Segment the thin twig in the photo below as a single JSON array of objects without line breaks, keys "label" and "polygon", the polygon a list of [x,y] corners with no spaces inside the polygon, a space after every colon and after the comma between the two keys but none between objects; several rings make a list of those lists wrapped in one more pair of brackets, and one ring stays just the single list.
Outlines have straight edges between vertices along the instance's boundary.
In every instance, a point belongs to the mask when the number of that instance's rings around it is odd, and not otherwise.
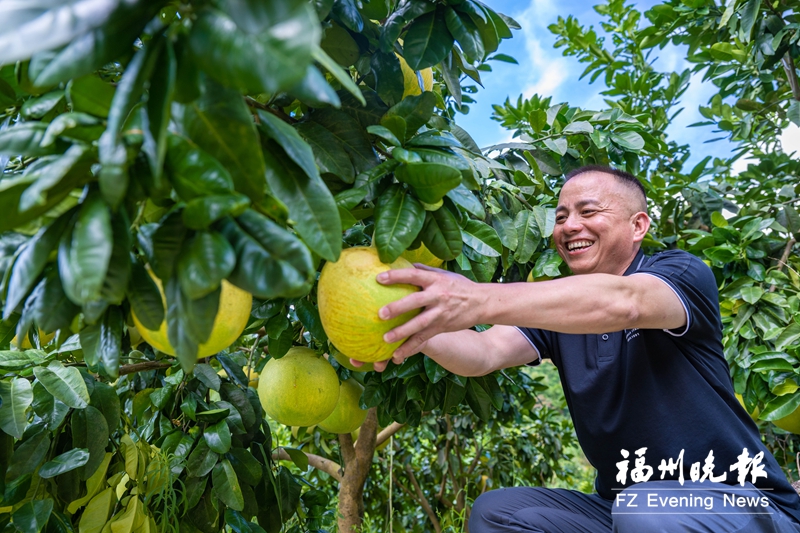
[{"label": "thin twig", "polygon": [[418,501],[430,519],[434,527],[436,533],[441,533],[441,526],[439,521],[429,502],[422,491],[422,490],[413,473],[413,471],[410,465],[406,463],[405,468],[406,472],[416,492]]},{"label": "thin twig", "polygon": [[164,369],[173,366],[174,362],[152,361],[147,361],[147,362],[124,365],[120,366],[119,371],[119,375],[121,376],[144,371]]},{"label": "thin twig", "polygon": [[[342,482],[343,474],[342,467],[334,461],[314,454],[306,453],[309,463],[309,465],[328,474],[339,482]],[[283,448],[273,450],[272,457],[275,460],[284,460],[291,461],[292,459]]]},{"label": "thin twig", "polygon": [[800,84],[797,77],[793,60],[788,52],[782,57],[782,62],[792,93],[794,100],[800,100]]},{"label": "thin twig", "polygon": [[[782,272],[785,266],[788,266],[788,258],[792,248],[796,243],[796,238],[791,238],[787,243],[784,249],[783,254],[779,262],[778,271]],[[776,284],[771,284],[769,291],[770,293],[776,291]]]}]

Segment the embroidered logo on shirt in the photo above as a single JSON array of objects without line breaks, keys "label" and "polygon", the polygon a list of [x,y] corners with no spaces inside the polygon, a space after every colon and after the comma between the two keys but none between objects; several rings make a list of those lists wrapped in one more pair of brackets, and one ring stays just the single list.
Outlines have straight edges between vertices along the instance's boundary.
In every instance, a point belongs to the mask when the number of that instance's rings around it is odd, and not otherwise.
[{"label": "embroidered logo on shirt", "polygon": [[626,337],[626,341],[630,342],[633,339],[639,336],[639,328],[635,328],[628,330],[629,329],[624,330],[625,332]]}]

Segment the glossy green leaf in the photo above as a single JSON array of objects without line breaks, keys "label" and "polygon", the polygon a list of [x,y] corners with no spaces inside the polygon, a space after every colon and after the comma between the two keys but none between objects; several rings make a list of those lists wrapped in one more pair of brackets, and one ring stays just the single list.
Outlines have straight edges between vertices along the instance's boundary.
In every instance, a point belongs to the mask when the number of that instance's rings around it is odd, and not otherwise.
[{"label": "glossy green leaf", "polygon": [[49,432],[45,431],[40,431],[17,446],[12,456],[9,464],[9,468],[6,475],[11,479],[33,473],[44,460],[50,448],[51,441]]},{"label": "glossy green leaf", "polygon": [[611,132],[610,137],[613,142],[625,150],[633,152],[640,152],[644,147],[644,141],[642,137],[639,133],[632,131],[625,131],[621,132]]},{"label": "glossy green leaf", "polygon": [[53,361],[46,367],[38,367],[34,369],[34,375],[50,394],[70,407],[77,409],[82,409],[88,406],[90,399],[88,390],[79,370],[75,367],[66,367],[59,361]]},{"label": "glossy green leaf", "polygon": [[457,219],[450,209],[445,206],[435,211],[426,213],[426,218],[421,233],[422,238],[425,245],[432,253],[441,259],[448,260],[452,260],[461,253],[462,245],[462,239],[461,230]]},{"label": "glossy green leaf", "polygon": [[425,220],[425,211],[419,201],[410,195],[402,187],[396,186],[389,187],[378,199],[375,210],[375,228],[373,238],[378,250],[380,259],[384,263],[390,263],[394,261],[410,246],[421,230]]},{"label": "glossy green leaf", "polygon": [[16,529],[21,533],[38,533],[44,529],[52,513],[54,502],[51,498],[46,498],[27,502],[13,512],[13,522]]},{"label": "glossy green leaf", "polygon": [[78,410],[74,412],[71,419],[72,439],[72,444],[74,448],[86,449],[89,454],[89,459],[81,470],[80,475],[81,479],[86,480],[94,474],[105,458],[105,449],[108,443],[109,435],[109,429],[105,418],[99,410],[90,405],[84,409]]},{"label": "glossy green leaf", "polygon": [[248,197],[235,193],[221,195],[213,195],[195,198],[187,203],[182,213],[183,222],[189,229],[204,230],[219,220],[228,216],[237,217],[243,213],[249,208],[251,203]]},{"label": "glossy green leaf", "polygon": [[244,506],[244,500],[237,476],[230,462],[226,459],[222,459],[214,468],[212,474],[212,481],[217,495],[223,503],[232,509],[239,511],[243,510]]},{"label": "glossy green leaf", "polygon": [[217,81],[243,92],[254,93],[273,93],[289,89],[302,78],[311,61],[312,48],[319,43],[320,29],[310,5],[297,2],[286,4],[235,2],[233,10],[227,13],[209,8],[200,11],[197,21],[193,25],[189,40],[189,44],[198,64],[206,73]]},{"label": "glossy green leaf", "polygon": [[356,173],[352,163],[343,145],[334,133],[315,122],[304,122],[296,125],[295,128],[301,136],[305,139],[312,149],[316,164],[321,172],[334,174],[347,183],[353,183]]},{"label": "glossy green leaf", "polygon": [[323,327],[320,317],[318,309],[307,300],[303,299],[297,301],[294,305],[296,314],[303,325],[312,335],[316,339],[321,343],[326,343],[328,339]]},{"label": "glossy green leaf", "polygon": [[91,74],[86,76],[72,80],[67,84],[66,91],[67,100],[71,106],[73,112],[86,113],[99,117],[108,117],[115,91],[115,87],[109,83],[102,80],[96,74]]},{"label": "glossy green leaf", "polygon": [[515,251],[514,256],[515,261],[519,263],[528,263],[541,242],[542,237],[541,230],[535,216],[535,214],[531,211],[524,210],[519,212],[515,218],[514,223],[517,234],[517,240],[518,244]]},{"label": "glossy green leaf", "polygon": [[41,418],[49,430],[54,430],[60,426],[63,422],[70,410],[70,407],[63,403],[48,392],[40,382],[36,382],[33,387],[33,400],[32,407],[37,416]]},{"label": "glossy green leaf", "polygon": [[99,381],[94,384],[94,387],[90,394],[90,404],[99,410],[105,419],[109,431],[113,432],[119,426],[121,410],[119,397],[113,387],[105,383]]},{"label": "glossy green leaf", "polygon": [[272,139],[278,143],[289,157],[312,179],[319,178],[319,172],[314,162],[314,154],[311,148],[308,144],[293,127],[283,121],[274,115],[264,111],[258,110],[259,124],[258,129],[265,134],[268,138]]},{"label": "glossy green leaf", "polygon": [[380,37],[380,47],[383,52],[388,53],[392,51],[394,44],[407,24],[411,22],[418,17],[435,9],[435,5],[425,0],[410,0],[406,2],[403,2],[392,12],[383,25],[383,31]]},{"label": "glossy green leaf", "polygon": [[197,361],[198,346],[209,338],[219,306],[220,288],[202,298],[194,300],[189,299],[182,291],[177,277],[172,277],[166,283],[167,313],[167,323],[168,337],[170,344],[174,349],[185,372],[191,372]]},{"label": "glossy green leaf", "polygon": [[377,165],[378,161],[365,129],[358,122],[345,112],[333,109],[316,110],[311,116],[311,120],[323,127],[334,136],[338,145],[343,146],[353,165],[357,174],[368,170]]},{"label": "glossy green leaf", "polygon": [[74,226],[62,237],[58,255],[58,264],[65,291],[71,300],[77,304],[82,304],[99,298],[111,256],[113,244],[110,212],[105,202],[96,194],[86,200],[77,214]]},{"label": "glossy green leaf", "polygon": [[44,94],[40,96],[31,98],[25,101],[20,111],[23,117],[27,119],[40,119],[55,108],[64,98],[64,90],[56,90]]},{"label": "glossy green leaf", "polygon": [[439,202],[447,192],[458,186],[461,182],[461,174],[458,170],[451,167],[435,163],[419,163],[417,164],[404,164],[396,169],[395,175],[398,180],[411,186],[418,198],[424,202],[431,204]]},{"label": "glossy green leaf", "polygon": [[325,29],[323,37],[320,46],[333,60],[340,65],[346,67],[353,65],[360,56],[359,47],[348,31],[333,21],[331,26]]},{"label": "glossy green leaf", "polygon": [[65,143],[59,143],[46,145],[42,145],[48,124],[41,122],[22,122],[1,131],[0,132],[0,154],[4,154],[10,156],[22,155],[28,157],[35,157],[55,154],[63,152],[66,148]]},{"label": "glossy green leaf", "polygon": [[371,68],[376,80],[375,88],[378,95],[382,101],[389,105],[394,105],[402,100],[404,92],[404,79],[402,69],[398,57],[393,52],[387,53],[377,51],[372,57],[370,61]]},{"label": "glossy green leaf", "polygon": [[28,424],[28,409],[30,408],[34,398],[32,387],[28,380],[20,377],[16,377],[10,380],[0,380],[0,400],[2,400],[2,404],[0,404],[0,429],[17,439],[21,439],[24,432]]},{"label": "glossy green leaf", "polygon": [[38,475],[46,480],[54,477],[74,470],[83,466],[88,462],[90,455],[86,449],[73,449],[59,455],[46,463],[39,469]]},{"label": "glossy green leaf", "polygon": [[219,233],[202,231],[185,243],[177,262],[177,272],[183,293],[193,300],[201,298],[218,288],[223,280],[232,272],[236,262],[236,257],[233,249],[227,240]]},{"label": "glossy green leaf", "polygon": [[219,455],[210,449],[205,439],[199,439],[193,452],[188,457],[186,465],[187,471],[191,476],[198,477],[204,477],[210,472],[217,463]]},{"label": "glossy green leaf", "polygon": [[133,310],[142,324],[148,329],[157,330],[165,317],[164,303],[158,287],[141,263],[134,261],[131,267],[131,277],[127,295]]},{"label": "glossy green leaf", "polygon": [[169,135],[167,144],[166,167],[170,180],[179,196],[185,201],[189,201],[200,196],[224,194],[233,192],[234,186],[230,173],[220,162],[188,140],[178,135]]},{"label": "glossy green leaf", "polygon": [[253,455],[249,450],[242,448],[233,448],[227,453],[226,457],[230,462],[237,475],[238,479],[247,484],[253,486],[257,485],[260,481],[262,477],[262,465]]},{"label": "glossy green leaf", "polygon": [[19,206],[20,212],[24,213],[35,207],[41,207],[47,205],[50,193],[55,189],[56,193],[64,188],[59,186],[63,181],[75,184],[74,175],[86,170],[86,166],[81,164],[87,154],[88,150],[85,146],[72,145],[63,156],[42,159],[27,169],[24,176],[32,184],[20,195]]},{"label": "glossy green leaf", "polygon": [[170,110],[175,88],[177,68],[174,50],[171,41],[166,41],[154,63],[153,70],[149,85],[146,107],[142,107],[143,135],[143,141],[142,150],[146,156],[150,165],[151,172],[155,180],[159,180],[162,174],[167,147],[167,129],[171,116]]},{"label": "glossy green leaf", "polygon": [[265,168],[258,137],[252,118],[242,97],[237,91],[221,86],[209,80],[205,80],[200,98],[183,106],[181,116],[175,118],[181,123],[186,135],[202,149],[220,162],[233,178],[236,190],[257,201],[263,198],[265,186],[264,178]]},{"label": "glossy green leaf", "polygon": [[291,233],[253,210],[249,210],[235,220],[222,220],[221,231],[233,247],[237,258],[236,265],[229,278],[231,282],[260,298],[267,299],[285,296],[299,296],[310,290],[309,281],[314,272],[311,255],[307,247]]},{"label": "glossy green leaf", "polygon": [[341,242],[339,213],[331,193],[319,176],[309,176],[304,172],[271,141],[265,145],[264,158],[267,164],[267,181],[276,196],[289,207],[291,217],[295,222],[294,228],[297,232],[315,253],[330,261],[337,261],[341,248]]},{"label": "glossy green leaf", "polygon": [[485,57],[485,53],[480,35],[476,26],[467,15],[459,13],[452,8],[445,8],[445,17],[446,27],[461,47],[465,55],[469,61],[473,62],[482,61]]},{"label": "glossy green leaf", "polygon": [[231,443],[231,432],[226,421],[223,420],[206,428],[203,433],[204,438],[210,450],[216,453],[221,454],[227,453],[230,449]]},{"label": "glossy green leaf", "polygon": [[34,321],[40,329],[49,332],[69,328],[80,308],[71,302],[65,293],[57,270],[53,269],[48,271],[45,277],[34,290],[25,306],[31,307]]},{"label": "glossy green leaf", "polygon": [[466,225],[462,230],[463,242],[481,254],[488,257],[498,257],[502,252],[502,244],[495,230],[490,226],[482,222],[475,220],[469,220]]},{"label": "glossy green leaf", "polygon": [[385,122],[392,117],[400,117],[405,121],[406,129],[405,134],[397,136],[407,139],[413,136],[416,131],[429,121],[433,113],[436,100],[432,92],[426,91],[419,95],[415,96],[408,96],[400,102],[389,109],[386,114],[381,120],[381,124],[387,127],[397,135],[397,132]]}]

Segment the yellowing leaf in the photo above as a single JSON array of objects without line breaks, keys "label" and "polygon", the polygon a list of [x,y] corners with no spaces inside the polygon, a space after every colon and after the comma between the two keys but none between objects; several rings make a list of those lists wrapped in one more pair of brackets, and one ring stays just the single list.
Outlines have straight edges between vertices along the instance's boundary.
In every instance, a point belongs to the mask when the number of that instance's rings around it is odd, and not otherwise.
[{"label": "yellowing leaf", "polygon": [[86,480],[87,493],[84,497],[74,501],[69,504],[67,511],[69,514],[73,514],[81,507],[87,504],[101,489],[106,478],[106,475],[110,461],[113,455],[112,453],[106,453],[105,456],[97,470]]},{"label": "yellowing leaf", "polygon": [[79,533],[100,533],[107,524],[108,518],[113,506],[117,500],[111,487],[96,495],[89,503],[83,513],[79,525]]}]

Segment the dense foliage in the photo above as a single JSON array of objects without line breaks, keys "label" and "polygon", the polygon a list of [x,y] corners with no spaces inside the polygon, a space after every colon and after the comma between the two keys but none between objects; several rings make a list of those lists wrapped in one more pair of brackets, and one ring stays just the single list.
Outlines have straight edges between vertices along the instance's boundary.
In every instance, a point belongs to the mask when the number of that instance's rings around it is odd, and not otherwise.
[{"label": "dense foliage", "polygon": [[[371,409],[359,439],[308,428],[290,433],[266,421],[247,374],[296,345],[334,354],[318,317],[315,283],[324,261],[335,261],[343,247],[374,244],[385,262],[424,244],[452,270],[479,281],[511,282],[569,274],[550,245],[555,199],[564,173],[586,163],[610,163],[639,174],[648,190],[655,225],[645,243],[648,251],[680,246],[707,259],[720,283],[727,354],[737,390],[764,421],[781,419],[800,406],[798,212],[797,159],[782,152],[778,135],[790,120],[800,124],[797,15],[790,7],[758,1],[670,1],[643,14],[617,0],[598,6],[610,41],[570,17],[551,27],[564,51],[587,64],[586,74],[605,83],[606,109],[582,110],[541,95],[496,107],[495,118],[515,133],[515,141],[481,150],[456,122],[478,84],[490,82],[491,61],[514,61],[496,50],[518,25],[477,0],[334,0],[96,1],[47,1],[31,9],[9,3],[0,22],[0,296],[0,527],[25,533],[159,530],[248,532],[350,528],[395,502],[395,527],[416,531],[459,528],[475,495],[495,485],[542,482],[575,474],[564,463],[572,436],[562,413],[534,402],[541,386],[521,371],[469,379],[451,374],[422,354],[381,374],[353,372],[330,360],[342,380],[354,375],[365,385],[361,406]],[[666,137],[693,72],[658,72],[651,63],[653,50],[670,43],[686,45],[696,73],[721,88],[701,113],[739,148],[736,154],[684,168],[692,150]],[[255,295],[248,326],[238,341],[215,357],[196,359],[217,313],[223,279]],[[150,329],[166,320],[175,358],[142,344],[131,313]],[[415,71],[434,70],[432,91],[406,84],[400,57]],[[785,463],[793,462],[796,443],[777,432],[768,434]],[[746,172],[731,171],[737,157],[752,157]],[[396,434],[392,455],[374,448]],[[167,309],[148,270],[163,283]]]}]

